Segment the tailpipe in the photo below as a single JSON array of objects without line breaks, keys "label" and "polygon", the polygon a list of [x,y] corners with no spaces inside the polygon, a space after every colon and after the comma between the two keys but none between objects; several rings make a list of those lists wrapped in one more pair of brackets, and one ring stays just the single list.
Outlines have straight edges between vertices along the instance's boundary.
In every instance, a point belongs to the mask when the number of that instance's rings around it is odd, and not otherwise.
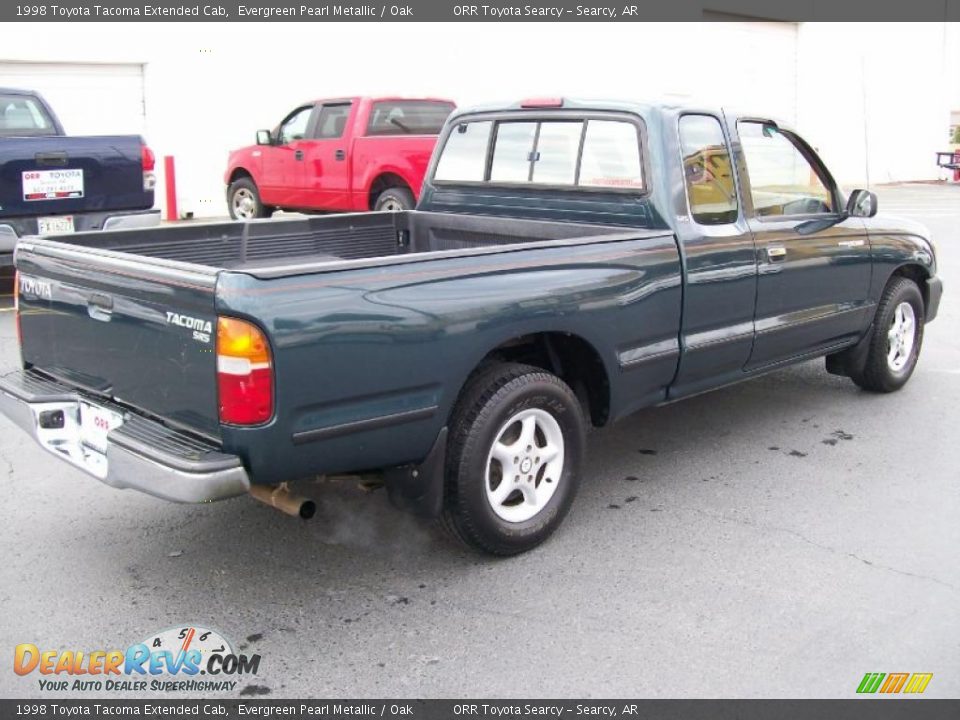
[{"label": "tailpipe", "polygon": [[249,493],[256,499],[289,515],[307,520],[313,517],[316,511],[316,505],[314,501],[308,498],[291,493],[286,483],[276,486],[255,484],[250,486]]}]

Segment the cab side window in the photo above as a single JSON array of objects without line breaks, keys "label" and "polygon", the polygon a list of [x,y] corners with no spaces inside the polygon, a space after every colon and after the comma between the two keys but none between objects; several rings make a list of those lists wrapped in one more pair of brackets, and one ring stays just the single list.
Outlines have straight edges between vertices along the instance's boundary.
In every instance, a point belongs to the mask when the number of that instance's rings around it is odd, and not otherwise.
[{"label": "cab side window", "polygon": [[336,105],[324,105],[320,112],[315,133],[315,138],[320,139],[335,139],[343,136],[350,113],[351,108],[351,104],[338,104]]},{"label": "cab side window", "polygon": [[835,211],[833,195],[817,167],[808,159],[792,136],[771,124],[753,121],[742,121],[737,124],[750,183],[751,197],[757,216],[783,216],[831,213]]},{"label": "cab side window", "polygon": [[313,110],[313,106],[305,106],[296,110],[288,116],[281,125],[278,138],[280,144],[285,145],[291,142],[304,139],[308,124]]},{"label": "cab side window", "polygon": [[735,222],[738,215],[738,203],[730,153],[719,120],[713,116],[703,115],[683,115],[679,122],[679,134],[686,190],[691,215],[696,223],[703,225],[715,225]]}]

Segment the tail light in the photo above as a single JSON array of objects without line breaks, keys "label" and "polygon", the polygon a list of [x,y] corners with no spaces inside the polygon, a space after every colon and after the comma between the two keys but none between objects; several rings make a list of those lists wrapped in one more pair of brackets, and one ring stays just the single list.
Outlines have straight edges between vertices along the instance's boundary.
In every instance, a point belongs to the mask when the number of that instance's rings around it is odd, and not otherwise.
[{"label": "tail light", "polygon": [[22,335],[19,305],[19,289],[20,285],[19,280],[19,272],[15,271],[14,275],[13,290],[14,303],[15,321],[15,326],[18,345],[22,347]]},{"label": "tail light", "polygon": [[156,185],[156,176],[155,172],[156,160],[154,153],[147,145],[141,145],[141,160],[143,175],[143,191],[153,191]]},{"label": "tail light", "polygon": [[219,317],[217,328],[217,368],[219,399],[219,417],[221,423],[237,425],[256,425],[267,421],[273,416],[273,370],[270,349],[265,335],[257,326],[239,319]]}]

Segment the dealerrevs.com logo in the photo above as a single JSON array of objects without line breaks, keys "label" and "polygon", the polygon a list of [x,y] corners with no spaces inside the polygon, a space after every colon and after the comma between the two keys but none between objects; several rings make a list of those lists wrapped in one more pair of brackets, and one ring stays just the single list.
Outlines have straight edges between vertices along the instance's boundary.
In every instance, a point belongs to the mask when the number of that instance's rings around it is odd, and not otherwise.
[{"label": "dealerrevs.com logo", "polygon": [[185,626],[172,628],[156,633],[124,650],[110,650],[42,649],[31,642],[16,645],[14,656],[14,670],[17,675],[36,678],[41,691],[143,692],[148,690],[167,692],[192,692],[233,691],[239,682],[231,677],[258,674],[261,655],[236,654],[230,642],[220,632],[196,626]]}]

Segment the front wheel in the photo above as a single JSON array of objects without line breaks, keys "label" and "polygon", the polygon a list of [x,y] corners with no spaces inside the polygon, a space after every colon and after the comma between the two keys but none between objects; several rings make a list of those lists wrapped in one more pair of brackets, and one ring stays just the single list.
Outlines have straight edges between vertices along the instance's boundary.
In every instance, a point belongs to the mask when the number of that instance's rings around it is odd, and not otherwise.
[{"label": "front wheel", "polygon": [[850,374],[855,383],[865,390],[887,393],[897,390],[905,385],[915,369],[921,348],[924,330],[924,304],[922,295],[916,284],[907,278],[897,277],[891,279],[884,291],[875,316],[874,329],[863,370]]},{"label": "front wheel", "polygon": [[231,183],[228,190],[228,209],[231,218],[235,220],[247,220],[268,217],[272,214],[272,209],[262,203],[257,186],[251,178],[241,177]]},{"label": "front wheel", "polygon": [[473,548],[496,555],[512,555],[529,550],[546,540],[562,522],[576,495],[585,443],[585,423],[579,401],[569,387],[557,377],[536,367],[517,364],[501,364],[481,373],[470,382],[454,409],[447,457],[444,525],[454,536]]}]

